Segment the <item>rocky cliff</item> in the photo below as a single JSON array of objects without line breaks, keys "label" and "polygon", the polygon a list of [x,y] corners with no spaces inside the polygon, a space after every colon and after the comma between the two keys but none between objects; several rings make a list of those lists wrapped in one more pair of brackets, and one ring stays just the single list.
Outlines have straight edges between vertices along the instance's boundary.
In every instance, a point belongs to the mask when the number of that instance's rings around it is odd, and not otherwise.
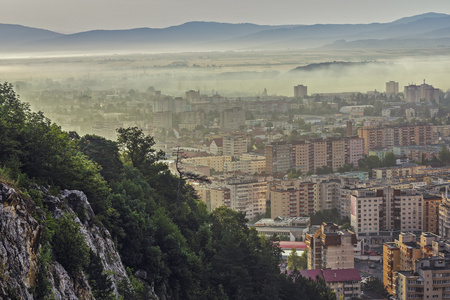
[{"label": "rocky cliff", "polygon": [[[4,183],[0,183],[0,299],[34,299],[33,293],[36,283],[36,278],[38,270],[38,260],[43,228],[38,220],[46,217],[45,213],[27,196],[20,194]],[[87,245],[93,252],[99,256],[102,264],[111,281],[113,293],[118,297],[118,288],[119,282],[129,283],[126,271],[109,233],[100,223],[94,220],[95,216],[84,193],[77,191],[64,190],[58,198],[42,192],[45,205],[56,220],[66,214],[74,215],[74,221],[80,225],[80,230],[84,237]],[[93,295],[87,277],[84,273],[79,274],[76,278],[72,278],[59,262],[52,257],[47,277],[55,299],[92,299]]]}]

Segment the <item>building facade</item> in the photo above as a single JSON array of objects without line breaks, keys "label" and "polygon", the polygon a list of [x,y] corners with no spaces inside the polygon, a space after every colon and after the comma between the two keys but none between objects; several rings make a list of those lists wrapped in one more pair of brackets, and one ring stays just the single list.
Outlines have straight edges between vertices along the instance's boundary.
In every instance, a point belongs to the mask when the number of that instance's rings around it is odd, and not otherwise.
[{"label": "building facade", "polygon": [[349,269],[354,268],[354,247],[357,243],[356,236],[353,232],[346,230],[340,231],[338,225],[331,223],[323,223],[315,233],[306,234],[305,238],[305,242],[307,246],[308,256],[308,260],[307,269]]},{"label": "building facade", "polygon": [[403,125],[375,127],[364,127],[358,128],[358,136],[364,139],[364,149],[366,154],[368,155],[370,150],[379,147],[409,146],[410,145],[429,145],[433,143],[433,124],[405,124]]}]

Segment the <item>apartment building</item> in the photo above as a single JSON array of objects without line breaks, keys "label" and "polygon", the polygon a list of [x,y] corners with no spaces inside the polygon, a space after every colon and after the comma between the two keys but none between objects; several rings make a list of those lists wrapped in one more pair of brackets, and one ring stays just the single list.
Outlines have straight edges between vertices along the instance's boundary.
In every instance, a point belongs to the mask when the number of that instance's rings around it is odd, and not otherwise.
[{"label": "apartment building", "polygon": [[199,110],[197,111],[190,111],[182,112],[178,114],[179,128],[180,130],[184,128],[191,130],[200,125],[204,125],[205,123],[205,114],[203,110]]},{"label": "apartment building", "polygon": [[[402,190],[385,187],[387,188],[360,189],[354,190],[350,198],[351,204],[351,212],[350,217],[351,223],[358,237],[363,236],[368,236],[372,233],[386,230],[395,231],[423,231],[423,195],[414,190],[408,189]],[[373,242],[377,242],[376,238]]]},{"label": "apartment building", "polygon": [[340,231],[338,226],[336,224],[324,222],[316,232],[306,234],[305,238],[305,242],[307,246],[308,258],[308,269],[350,269],[354,268],[354,247],[357,243],[356,236],[353,232],[346,230]]},{"label": "apartment building", "polygon": [[408,102],[419,103],[417,102],[424,101],[428,103],[433,102],[434,102],[438,104],[440,99],[439,100],[440,90],[436,88],[435,89],[432,85],[426,84],[424,81],[424,83],[419,86],[420,85],[413,85],[405,86],[404,89],[405,100]]},{"label": "apartment building", "polygon": [[222,186],[230,190],[230,208],[237,211],[247,212],[246,213],[247,218],[251,219],[266,212],[266,206],[267,182],[258,180],[253,178],[228,178]]},{"label": "apartment building", "polygon": [[342,167],[343,167],[346,162],[346,139],[336,138],[330,138],[328,139],[327,140],[327,166],[331,166],[332,170],[337,170]]},{"label": "apartment building", "polygon": [[442,200],[439,207],[439,213],[438,226],[439,236],[443,237],[445,239],[450,239],[450,201],[446,194],[442,198]]},{"label": "apartment building", "polygon": [[443,258],[434,257],[432,258],[425,258],[419,259],[414,262],[414,269],[409,271],[398,271],[393,292],[395,299],[403,300],[412,299],[450,299],[450,267]]},{"label": "apartment building", "polygon": [[364,158],[364,139],[360,138],[356,136],[352,136],[345,139],[345,152],[346,150],[345,157],[345,164],[351,165],[356,168],[358,167],[358,161],[363,158]]},{"label": "apartment building", "polygon": [[225,131],[232,130],[239,130],[241,126],[245,126],[245,112],[242,108],[238,107],[233,107],[235,108],[226,109],[220,112],[220,129]]},{"label": "apartment building", "polygon": [[186,164],[190,164],[196,166],[207,166],[212,169],[213,169],[218,172],[223,172],[224,170],[224,164],[227,162],[231,162],[232,159],[231,156],[206,156],[202,157],[197,157],[187,158],[182,161]]},{"label": "apartment building", "polygon": [[270,145],[266,145],[265,151],[266,161],[266,174],[286,173],[291,167],[291,145],[284,142],[272,142]]},{"label": "apartment building", "polygon": [[317,196],[317,184],[310,182],[302,182],[299,180],[292,180],[290,181],[282,181],[272,186],[268,193],[268,199],[271,204],[271,216],[274,217],[278,216],[285,217],[297,217],[311,215],[315,213],[315,204]]},{"label": "apartment building", "polygon": [[336,294],[336,300],[345,300],[358,299],[361,295],[361,277],[359,271],[356,269],[347,269],[325,270],[321,270],[315,269],[313,270],[301,270],[300,273],[303,276],[312,280],[316,280],[317,277],[322,278],[325,282],[328,287]]},{"label": "apartment building", "polygon": [[396,96],[399,92],[399,83],[394,81],[388,81],[390,82],[386,82],[386,95],[389,96]]},{"label": "apartment building", "polygon": [[161,112],[154,112],[152,116],[153,118],[153,120],[152,125],[157,128],[163,128],[167,129],[172,128],[173,124],[172,117],[172,112],[168,111],[165,111]]},{"label": "apartment building", "polygon": [[296,97],[303,98],[307,96],[307,86],[301,85],[296,85],[298,86],[294,86],[294,97]]},{"label": "apartment building", "polygon": [[289,169],[293,169],[300,170],[304,173],[311,171],[315,172],[319,168],[326,166],[330,167],[335,171],[346,164],[358,165],[358,160],[364,157],[364,140],[360,138],[356,137],[340,138],[314,139],[303,141],[295,141],[290,144],[283,142],[276,142],[266,146],[266,160],[267,172],[274,172],[274,170]]},{"label": "apartment building", "polygon": [[341,197],[341,190],[342,180],[338,179],[330,179],[328,180],[324,180],[317,183],[317,195],[315,203],[315,211],[324,210],[330,210],[334,208],[339,209],[340,205]]},{"label": "apartment building", "polygon": [[378,127],[371,126],[358,128],[358,136],[365,140],[364,150],[367,156],[370,150],[379,147],[410,146],[408,145],[429,145],[433,143],[433,124],[404,124],[402,125],[393,125]]},{"label": "apartment building", "polygon": [[423,228],[424,232],[428,232],[436,234],[439,234],[439,207],[442,201],[442,196],[434,195],[427,195],[429,194],[423,196]]},{"label": "apartment building", "polygon": [[224,164],[224,172],[229,172],[240,171],[244,173],[251,174],[259,174],[266,171],[266,161],[263,157],[262,159],[254,160],[245,160],[226,162]]},{"label": "apartment building", "polygon": [[293,143],[292,141],[291,163],[293,169],[299,170],[304,174],[311,170],[310,163],[310,159],[314,159],[313,158],[310,154],[310,145],[311,144],[306,141],[294,141]]},{"label": "apartment building", "polygon": [[226,207],[230,207],[230,190],[226,188],[220,187],[214,187],[200,186],[195,188],[201,201],[205,203],[209,211],[211,212],[218,207],[224,206]]},{"label": "apartment building", "polygon": [[393,293],[396,276],[396,271],[407,271],[412,270],[414,266],[413,264],[416,259],[422,258],[422,250],[420,245],[416,241],[416,235],[408,232],[404,233],[403,232],[399,235],[399,239],[391,243],[385,243],[383,246],[383,283],[389,293]]},{"label": "apartment building", "polygon": [[246,135],[244,134],[238,134],[234,133],[236,134],[231,134],[223,136],[223,155],[230,156],[234,158],[238,158],[243,153],[247,152],[248,141]]}]

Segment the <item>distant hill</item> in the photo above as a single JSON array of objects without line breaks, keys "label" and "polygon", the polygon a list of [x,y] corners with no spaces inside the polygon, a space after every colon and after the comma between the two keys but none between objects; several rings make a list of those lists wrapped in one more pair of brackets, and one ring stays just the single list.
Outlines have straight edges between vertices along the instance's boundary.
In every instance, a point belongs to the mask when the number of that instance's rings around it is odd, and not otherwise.
[{"label": "distant hill", "polygon": [[236,24],[209,22],[191,22],[176,26],[158,29],[150,28],[140,28],[125,30],[96,30],[71,34],[62,34],[50,31],[17,25],[0,24],[0,51],[76,51],[87,52],[110,51],[136,51],[153,52],[174,51],[178,52],[193,51],[206,51],[290,49],[300,49],[321,47],[326,49],[375,48],[430,47],[449,47],[450,31],[450,15],[435,13],[428,13],[404,18],[388,23],[354,24],[326,24],[273,26],[244,23]]},{"label": "distant hill", "polygon": [[299,66],[292,70],[294,72],[298,72],[300,71],[305,72],[320,71],[334,69],[342,69],[350,67],[358,66],[362,66],[370,64],[379,64],[381,63],[373,62],[349,62],[339,61],[335,61],[333,62],[329,62],[317,63],[309,64],[305,66]]},{"label": "distant hill", "polygon": [[17,45],[22,45],[26,43],[37,41],[42,41],[60,37],[62,34],[55,32],[47,30],[28,27],[20,25],[0,24],[0,47],[3,48],[9,47]]}]

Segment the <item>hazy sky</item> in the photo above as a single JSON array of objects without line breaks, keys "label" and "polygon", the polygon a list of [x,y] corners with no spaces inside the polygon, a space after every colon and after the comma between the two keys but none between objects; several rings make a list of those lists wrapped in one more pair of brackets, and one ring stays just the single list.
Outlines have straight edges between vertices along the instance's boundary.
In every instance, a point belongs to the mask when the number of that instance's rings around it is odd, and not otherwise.
[{"label": "hazy sky", "polygon": [[123,29],[141,27],[164,27],[180,24],[191,21],[211,21],[237,23],[247,22],[261,24],[305,24],[328,23],[357,23],[388,22],[403,17],[429,12],[450,13],[450,0],[444,0],[38,0],[2,0],[2,7],[0,11],[0,23],[17,24],[47,29],[67,33],[99,29]]}]

